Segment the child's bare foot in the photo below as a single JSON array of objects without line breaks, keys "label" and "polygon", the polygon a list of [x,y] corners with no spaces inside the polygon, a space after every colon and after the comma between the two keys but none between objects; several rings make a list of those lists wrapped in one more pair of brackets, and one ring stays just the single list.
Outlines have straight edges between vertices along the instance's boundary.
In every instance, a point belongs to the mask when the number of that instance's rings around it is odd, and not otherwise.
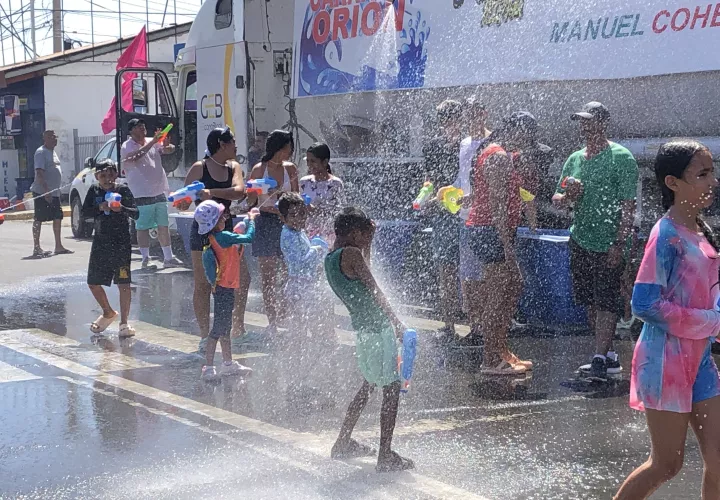
[{"label": "child's bare foot", "polygon": [[336,442],[331,451],[331,459],[342,460],[369,456],[373,456],[376,454],[376,450],[369,446],[360,443],[353,439],[351,439],[345,443]]},{"label": "child's bare foot", "polygon": [[414,469],[414,464],[412,460],[402,457],[392,450],[389,454],[379,456],[376,467],[376,471],[380,473],[387,472],[394,472]]}]

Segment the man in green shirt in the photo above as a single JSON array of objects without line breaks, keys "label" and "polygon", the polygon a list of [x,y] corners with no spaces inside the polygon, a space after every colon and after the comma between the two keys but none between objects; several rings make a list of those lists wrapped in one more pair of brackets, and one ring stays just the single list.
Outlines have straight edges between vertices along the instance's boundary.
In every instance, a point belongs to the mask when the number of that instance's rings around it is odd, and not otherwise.
[{"label": "man in green shirt", "polygon": [[624,310],[621,288],[625,264],[623,255],[626,243],[631,233],[634,216],[638,177],[638,168],[635,159],[625,147],[607,140],[607,129],[610,118],[609,110],[599,102],[592,102],[585,105],[581,111],[572,115],[571,119],[578,121],[587,147],[572,154],[565,163],[553,201],[557,206],[573,208],[574,223],[571,229],[570,249],[571,255],[570,262],[575,302],[587,306],[590,325],[595,330],[596,350],[591,363],[580,367],[580,372],[604,379],[609,374],[619,374],[623,371],[613,347],[613,340],[618,317]]}]

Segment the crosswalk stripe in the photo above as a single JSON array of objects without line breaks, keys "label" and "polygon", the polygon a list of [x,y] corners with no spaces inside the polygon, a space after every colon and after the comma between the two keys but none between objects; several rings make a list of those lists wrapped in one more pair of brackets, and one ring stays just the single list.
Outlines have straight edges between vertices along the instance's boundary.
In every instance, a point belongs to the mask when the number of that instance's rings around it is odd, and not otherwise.
[{"label": "crosswalk stripe", "polygon": [[[141,321],[135,321],[136,334],[135,338],[147,343],[161,346],[168,349],[189,354],[197,352],[200,337],[185,332],[158,326],[153,324]],[[265,353],[255,352],[246,352],[248,353],[233,354],[233,359],[237,360],[269,356]]]},{"label": "crosswalk stripe", "polygon": [[[38,348],[21,342],[6,335],[0,335],[0,344],[11,349],[71,373],[83,376],[120,389],[226,424],[235,428],[290,445],[299,450],[311,453],[326,459],[334,439],[306,433],[297,432],[247,417],[137,382],[91,368]],[[416,473],[410,472],[393,477],[396,483],[436,498],[452,498],[474,500],[487,500],[468,491]],[[351,467],[358,467],[351,464],[346,464]]]},{"label": "crosswalk stripe", "polygon": [[[23,330],[10,330],[0,332],[0,336],[11,336],[21,341],[48,351],[57,353],[64,357],[104,371],[114,371],[156,367],[160,365],[146,362],[124,354],[98,349],[90,345],[83,345],[79,341],[39,329],[27,329]],[[82,350],[77,348],[83,346]]]},{"label": "crosswalk stripe", "polygon": [[0,361],[0,383],[14,382],[34,380],[42,378],[11,365],[4,362]]}]

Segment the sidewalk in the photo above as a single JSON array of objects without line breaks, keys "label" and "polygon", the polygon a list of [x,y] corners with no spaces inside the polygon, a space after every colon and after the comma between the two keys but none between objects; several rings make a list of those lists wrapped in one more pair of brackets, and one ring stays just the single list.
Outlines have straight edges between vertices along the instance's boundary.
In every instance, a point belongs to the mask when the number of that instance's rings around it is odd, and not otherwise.
[{"label": "sidewalk", "polygon": [[[34,217],[34,210],[24,210],[22,211],[3,212],[4,217],[5,221],[32,220]],[[64,217],[69,218],[71,215],[71,208],[68,206],[63,206],[63,213]]]}]

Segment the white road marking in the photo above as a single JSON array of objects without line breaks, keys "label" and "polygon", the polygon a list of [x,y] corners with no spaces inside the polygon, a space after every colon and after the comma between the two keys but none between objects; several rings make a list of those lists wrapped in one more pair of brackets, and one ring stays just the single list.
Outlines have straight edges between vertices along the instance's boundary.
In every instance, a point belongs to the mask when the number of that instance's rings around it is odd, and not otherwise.
[{"label": "white road marking", "polygon": [[156,367],[160,365],[146,362],[121,353],[107,351],[89,346],[79,347],[83,345],[76,340],[58,335],[39,329],[28,329],[24,330],[9,330],[0,332],[0,336],[11,336],[31,345],[56,353],[68,359],[74,360],[103,371],[115,371]]},{"label": "white road marking", "polygon": [[[181,396],[88,367],[19,341],[9,336],[0,336],[0,344],[18,352],[77,375],[83,376],[100,382],[210,419],[248,432],[290,445],[299,450],[326,458],[334,440],[307,433],[296,432],[218,408]],[[468,491],[413,472],[409,472],[392,476],[395,483],[437,498],[447,498],[475,500],[487,500],[482,497]],[[384,481],[376,475],[372,475],[375,481]],[[349,467],[358,467],[348,463]]]},{"label": "white road marking", "polygon": [[30,373],[7,363],[0,361],[0,383],[24,381],[34,380],[42,378],[42,377],[34,375]]},{"label": "white road marking", "polygon": [[[136,333],[135,338],[151,344],[158,345],[169,349],[188,354],[197,352],[199,340],[198,336],[172,329],[162,327],[141,321],[134,321],[134,325],[136,329]],[[233,354],[233,359],[244,359],[269,356],[265,353],[253,352],[238,354]]]}]

